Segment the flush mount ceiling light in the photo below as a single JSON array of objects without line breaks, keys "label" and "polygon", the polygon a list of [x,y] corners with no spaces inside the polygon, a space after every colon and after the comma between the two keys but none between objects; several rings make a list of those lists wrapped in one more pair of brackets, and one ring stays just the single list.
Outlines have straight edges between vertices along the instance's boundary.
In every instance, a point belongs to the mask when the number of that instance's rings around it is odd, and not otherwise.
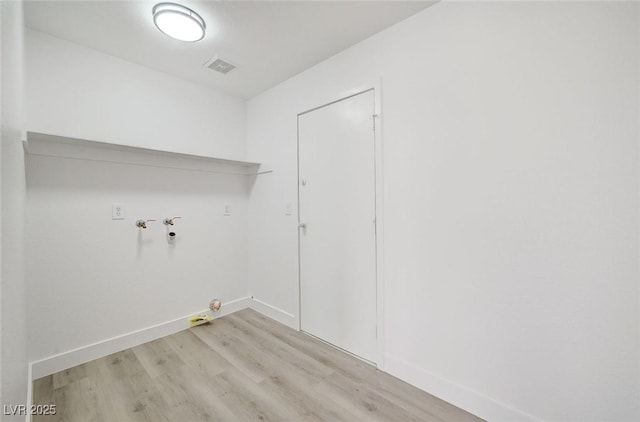
[{"label": "flush mount ceiling light", "polygon": [[204,21],[197,13],[190,9],[181,5],[173,3],[159,3],[153,7],[152,13],[155,25],[160,31],[169,36],[178,40],[195,42],[200,40],[204,37],[206,25]]}]

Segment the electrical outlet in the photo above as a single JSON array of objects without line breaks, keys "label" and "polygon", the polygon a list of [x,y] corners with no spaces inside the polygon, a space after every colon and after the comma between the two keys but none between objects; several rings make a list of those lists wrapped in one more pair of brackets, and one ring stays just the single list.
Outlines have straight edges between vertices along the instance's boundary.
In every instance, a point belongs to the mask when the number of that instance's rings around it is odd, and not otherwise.
[{"label": "electrical outlet", "polygon": [[224,216],[230,216],[231,214],[230,204],[226,203],[224,206]]},{"label": "electrical outlet", "polygon": [[112,220],[122,220],[125,218],[124,215],[124,208],[123,204],[118,203],[114,203],[113,205],[112,203]]},{"label": "electrical outlet", "polygon": [[286,202],[284,208],[284,214],[287,216],[291,216],[292,214],[292,212],[293,206],[291,202]]}]

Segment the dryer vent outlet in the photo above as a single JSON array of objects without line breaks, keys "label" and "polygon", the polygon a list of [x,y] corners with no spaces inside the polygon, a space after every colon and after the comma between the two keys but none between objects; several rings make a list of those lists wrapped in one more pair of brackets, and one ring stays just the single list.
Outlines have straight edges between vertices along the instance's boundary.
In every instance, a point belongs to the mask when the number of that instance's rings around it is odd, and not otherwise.
[{"label": "dryer vent outlet", "polygon": [[214,312],[218,312],[220,309],[222,305],[222,302],[218,299],[214,299],[210,302],[209,307],[209,309]]},{"label": "dryer vent outlet", "polygon": [[205,63],[204,66],[208,68],[223,74],[227,74],[237,66],[216,56]]}]

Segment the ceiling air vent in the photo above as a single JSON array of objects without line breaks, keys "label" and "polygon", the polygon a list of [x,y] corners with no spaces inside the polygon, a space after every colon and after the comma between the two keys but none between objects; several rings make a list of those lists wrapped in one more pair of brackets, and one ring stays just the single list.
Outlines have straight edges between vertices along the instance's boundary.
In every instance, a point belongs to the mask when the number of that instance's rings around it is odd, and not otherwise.
[{"label": "ceiling air vent", "polygon": [[223,74],[226,74],[235,68],[236,66],[226,61],[221,59],[216,56],[205,63],[204,66],[208,68]]}]

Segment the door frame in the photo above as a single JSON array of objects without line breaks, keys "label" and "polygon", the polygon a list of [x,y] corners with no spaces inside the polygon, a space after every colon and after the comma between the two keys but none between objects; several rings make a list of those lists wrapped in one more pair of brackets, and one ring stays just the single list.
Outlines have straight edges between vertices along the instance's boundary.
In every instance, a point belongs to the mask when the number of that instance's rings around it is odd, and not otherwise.
[{"label": "door frame", "polygon": [[[384,197],[382,123],[382,81],[379,77],[377,80],[342,91],[335,95],[315,101],[307,107],[301,108],[305,111],[299,112],[296,117],[296,154],[297,196],[298,211],[296,224],[300,223],[300,176],[299,155],[300,151],[299,144],[299,122],[300,116],[368,91],[373,91],[374,95],[374,141],[374,156],[375,174],[374,178],[375,194],[375,242],[376,310],[376,367],[382,371],[384,367],[384,262],[383,240],[384,232]],[[296,299],[297,303],[297,312],[294,325],[301,332],[301,285],[300,254],[300,231],[298,227],[298,278]]]}]

